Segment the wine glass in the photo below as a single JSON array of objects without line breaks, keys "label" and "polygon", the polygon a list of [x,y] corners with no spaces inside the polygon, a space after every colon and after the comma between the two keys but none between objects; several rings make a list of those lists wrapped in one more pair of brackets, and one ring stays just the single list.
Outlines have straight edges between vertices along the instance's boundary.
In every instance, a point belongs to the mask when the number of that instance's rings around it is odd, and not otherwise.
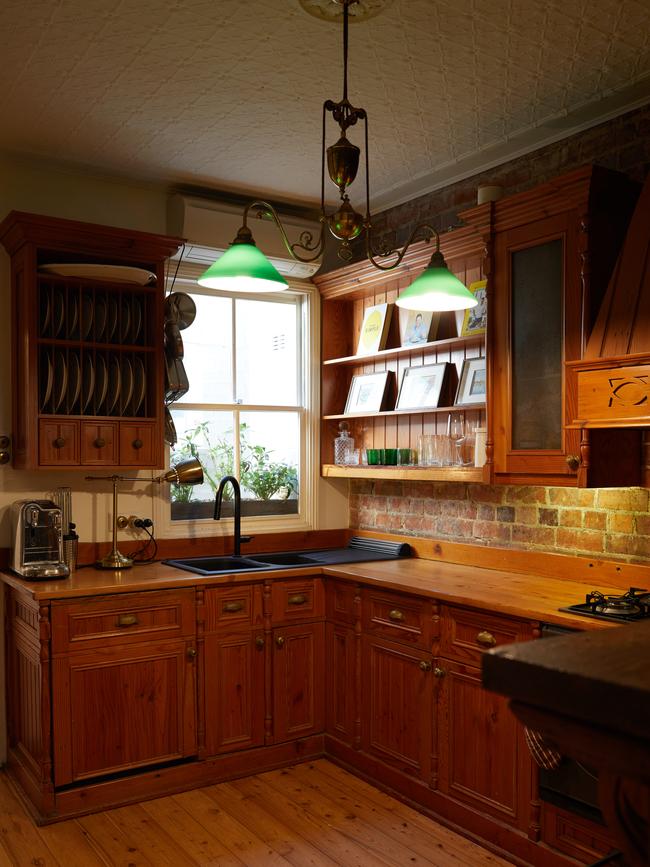
[{"label": "wine glass", "polygon": [[456,454],[454,462],[457,465],[462,466],[464,463],[462,449],[463,451],[463,445],[466,439],[465,424],[465,418],[463,413],[454,413],[449,415],[448,420],[448,434],[454,446]]}]

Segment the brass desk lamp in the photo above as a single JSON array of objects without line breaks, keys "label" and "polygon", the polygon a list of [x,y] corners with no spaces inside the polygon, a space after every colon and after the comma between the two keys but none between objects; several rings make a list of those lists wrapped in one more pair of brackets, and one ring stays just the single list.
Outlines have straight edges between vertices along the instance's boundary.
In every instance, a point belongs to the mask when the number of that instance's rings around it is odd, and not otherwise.
[{"label": "brass desk lamp", "polygon": [[[117,545],[118,514],[117,501],[117,484],[122,481],[149,482],[150,480],[141,478],[113,475],[111,476],[85,476],[86,480],[92,481],[101,480],[111,481],[113,486],[112,550],[103,558],[95,564],[96,568],[109,569],[122,569],[129,568],[133,565],[133,561],[118,550]],[[166,482],[176,485],[195,485],[203,483],[203,472],[201,464],[197,458],[189,458],[179,462],[164,473],[150,481],[160,484]]]}]

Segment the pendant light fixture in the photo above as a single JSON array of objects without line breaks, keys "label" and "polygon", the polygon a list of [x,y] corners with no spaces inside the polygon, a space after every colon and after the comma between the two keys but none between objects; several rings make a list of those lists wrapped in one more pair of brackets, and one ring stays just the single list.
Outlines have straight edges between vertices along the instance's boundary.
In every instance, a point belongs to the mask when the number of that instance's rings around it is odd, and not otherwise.
[{"label": "pendant light fixture", "polygon": [[[322,112],[321,185],[320,231],[316,239],[311,232],[303,232],[296,243],[290,243],[276,209],[268,202],[254,200],[245,207],[242,225],[230,247],[198,280],[199,284],[215,289],[257,292],[279,291],[287,288],[288,283],[256,246],[247,222],[251,212],[258,217],[274,220],[291,258],[303,262],[313,262],[322,255],[327,230],[340,242],[338,256],[345,263],[352,258],[351,242],[364,234],[366,258],[378,269],[388,271],[400,264],[407,250],[414,241],[436,239],[436,249],[428,266],[396,300],[397,306],[419,310],[460,310],[474,307],[478,301],[448,269],[440,249],[438,231],[426,224],[417,225],[401,250],[392,250],[382,241],[376,244],[372,238],[372,220],[370,210],[367,113],[365,109],[354,107],[348,98],[347,74],[348,60],[348,33],[350,17],[357,21],[365,20],[379,13],[392,0],[298,0],[305,10],[316,17],[331,21],[343,19],[343,95],[340,101],[325,100]],[[366,216],[353,209],[346,188],[356,179],[361,149],[347,139],[347,130],[361,121],[364,125]],[[341,204],[337,210],[328,215],[325,205],[325,166],[330,178],[339,190]],[[326,147],[327,118],[330,113],[339,128],[339,138],[333,145]]]}]

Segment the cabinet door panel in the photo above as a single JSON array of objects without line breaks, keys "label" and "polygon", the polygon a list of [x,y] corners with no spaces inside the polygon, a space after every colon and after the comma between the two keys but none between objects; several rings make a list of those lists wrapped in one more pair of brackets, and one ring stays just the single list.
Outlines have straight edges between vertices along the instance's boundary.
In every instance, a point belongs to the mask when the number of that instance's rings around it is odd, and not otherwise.
[{"label": "cabinet door panel", "polygon": [[356,671],[359,640],[356,637],[353,629],[341,624],[327,624],[326,641],[327,659],[326,688],[326,731],[347,744],[352,744],[355,735],[354,726],[357,705],[356,694],[356,686],[357,682]]},{"label": "cabinet door panel", "polygon": [[56,786],[144,765],[183,758],[196,752],[196,714],[194,665],[187,653],[188,647],[184,640],[126,649],[110,648],[60,657],[53,662],[54,775]]},{"label": "cabinet door panel", "polygon": [[256,636],[247,630],[238,634],[223,635],[211,634],[205,637],[205,662],[206,682],[205,686],[206,750],[209,755],[260,746],[264,743],[264,688],[265,660],[264,647],[258,647],[255,640],[263,635]]},{"label": "cabinet door panel", "polygon": [[362,743],[363,749],[396,766],[405,773],[428,780],[431,769],[433,714],[433,677],[430,657],[407,647],[381,639],[363,636],[362,724]]},{"label": "cabinet door panel", "polygon": [[440,665],[446,675],[442,678],[439,708],[439,785],[442,792],[518,827],[526,828],[525,815],[530,798],[531,760],[523,741],[522,728],[508,708],[506,699],[482,688],[480,669],[440,659]]},{"label": "cabinet door panel", "polygon": [[274,633],[273,664],[274,740],[279,742],[305,736],[322,731],[324,727],[324,689],[325,661],[324,657],[325,637],[325,623],[312,623],[275,629]]}]

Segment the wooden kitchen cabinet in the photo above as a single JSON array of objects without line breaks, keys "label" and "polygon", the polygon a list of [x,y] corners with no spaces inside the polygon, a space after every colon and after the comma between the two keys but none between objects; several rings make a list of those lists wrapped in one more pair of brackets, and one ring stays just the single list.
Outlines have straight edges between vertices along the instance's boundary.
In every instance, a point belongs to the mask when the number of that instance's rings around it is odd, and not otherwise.
[{"label": "wooden kitchen cabinet", "polygon": [[442,793],[524,831],[528,831],[531,813],[533,763],[524,741],[523,728],[508,708],[508,703],[504,698],[484,689],[481,684],[480,660],[483,653],[492,647],[533,638],[533,631],[528,623],[473,610],[445,607],[442,612],[440,654],[437,671],[439,676],[437,751],[439,762],[439,788]]},{"label": "wooden kitchen cabinet", "polygon": [[[13,462],[16,469],[57,468],[117,468],[122,467],[161,468],[164,463],[163,368],[162,335],[164,294],[164,264],[183,242],[175,238],[12,211],[0,225],[0,240],[11,256],[12,302],[12,377]],[[153,273],[155,280],[143,285],[139,274]]]},{"label": "wooden kitchen cabinet", "polygon": [[196,646],[193,590],[131,594],[52,604],[52,699],[54,784],[60,786],[148,765],[164,763],[186,758],[196,753]]},{"label": "wooden kitchen cabinet", "polygon": [[205,608],[206,614],[203,669],[204,673],[205,749],[207,756],[263,746],[265,733],[265,639],[262,624],[261,587],[251,585],[235,588],[213,588],[205,591]]},{"label": "wooden kitchen cabinet", "polygon": [[[435,245],[422,242],[413,244],[398,267],[390,271],[380,271],[367,262],[357,263],[314,277],[322,298],[321,437],[321,471],[324,476],[352,478],[439,479],[480,482],[486,480],[486,469],[473,467],[335,465],[333,444],[340,421],[347,420],[357,448],[407,448],[417,450],[420,434],[446,433],[448,413],[454,410],[455,393],[464,358],[485,356],[485,335],[458,337],[454,313],[442,314],[435,340],[419,345],[400,345],[400,318],[406,312],[393,308],[386,349],[367,355],[356,355],[365,310],[371,306],[386,303],[393,304],[398,296],[429,263]],[[450,374],[441,394],[438,406],[421,411],[394,409],[404,371],[408,368],[451,361]],[[451,271],[468,285],[483,278],[484,242],[473,228],[462,227],[441,235],[441,247]],[[354,375],[389,371],[388,390],[385,409],[364,415],[345,413],[346,401]],[[469,427],[485,424],[486,412],[485,403],[461,408]]]},{"label": "wooden kitchen cabinet", "polygon": [[301,738],[324,730],[325,710],[325,625],[323,621],[277,627],[273,632],[273,739],[275,743]]}]

